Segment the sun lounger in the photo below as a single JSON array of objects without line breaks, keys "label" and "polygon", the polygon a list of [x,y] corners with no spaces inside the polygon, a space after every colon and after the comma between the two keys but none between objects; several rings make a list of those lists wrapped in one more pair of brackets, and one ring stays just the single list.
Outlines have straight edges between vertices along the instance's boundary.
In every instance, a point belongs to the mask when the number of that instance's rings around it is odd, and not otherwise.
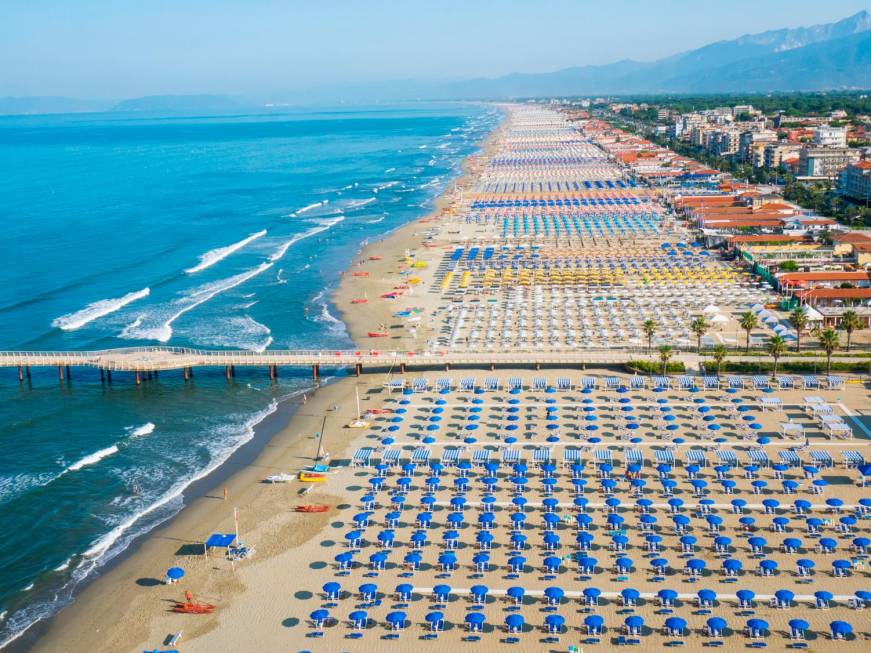
[{"label": "sun lounger", "polygon": [[382,463],[386,464],[392,467],[398,465],[400,456],[401,450],[397,448],[389,448],[384,451],[382,455]]},{"label": "sun lounger", "polygon": [[731,466],[737,466],[737,458],[735,452],[731,449],[718,449],[716,453],[718,460],[722,463]]},{"label": "sun lounger", "polygon": [[733,389],[743,389],[744,385],[743,377],[731,375],[726,377],[727,384],[728,388]]},{"label": "sun lounger", "polygon": [[719,379],[715,376],[703,376],[703,385],[704,389],[719,389]]},{"label": "sun lounger", "polygon": [[818,388],[820,387],[819,378],[814,375],[803,375],[801,378],[804,389]]},{"label": "sun lounger", "polygon": [[533,463],[537,465],[548,464],[551,460],[551,451],[549,447],[539,447],[534,450],[533,455]]},{"label": "sun lounger", "polygon": [[534,377],[532,384],[532,391],[544,391],[547,386],[546,379],[542,377]]},{"label": "sun lounger", "polygon": [[470,377],[465,377],[460,379],[459,385],[459,389],[463,391],[473,391],[475,387],[475,380]]},{"label": "sun lounger", "polygon": [[655,459],[658,464],[665,464],[669,465],[674,466],[675,462],[674,454],[671,449],[656,449],[654,453]]},{"label": "sun lounger", "polygon": [[768,467],[770,463],[767,453],[762,448],[753,448],[748,451],[747,454],[751,464],[757,465],[761,467]]},{"label": "sun lounger", "polygon": [[842,452],[842,458],[846,469],[853,469],[865,464],[864,459],[858,451],[852,450],[846,450]]},{"label": "sun lounger", "polygon": [[505,448],[502,453],[502,459],[503,463],[510,464],[516,463],[520,461],[520,450],[512,448]]},{"label": "sun lounger", "polygon": [[490,450],[486,449],[478,449],[473,451],[472,458],[472,462],[474,465],[481,466],[486,465],[490,458]]},{"label": "sun lounger", "polygon": [[781,462],[788,465],[792,467],[798,467],[802,464],[800,458],[796,450],[782,450],[778,452],[778,456]]},{"label": "sun lounger", "polygon": [[606,463],[610,464],[612,459],[612,453],[610,449],[604,448],[596,448],[594,451],[594,458],[597,463]]},{"label": "sun lounger", "polygon": [[822,468],[829,468],[833,467],[833,460],[831,454],[825,451],[816,449],[810,449],[810,456],[815,465]]},{"label": "sun lounger", "polygon": [[669,388],[669,381],[668,377],[662,376],[654,376],[653,379],[653,390],[665,390]]},{"label": "sun lounger", "polygon": [[563,451],[563,463],[568,465],[573,464],[579,461],[581,457],[581,452],[575,448],[565,447]]},{"label": "sun lounger", "polygon": [[449,447],[444,450],[442,454],[441,461],[443,465],[448,466],[452,466],[456,465],[459,461],[460,449],[452,447]]},{"label": "sun lounger", "polygon": [[418,447],[413,451],[412,456],[411,463],[418,465],[423,465],[427,463],[430,456],[430,452],[429,448],[423,447]]},{"label": "sun lounger", "polygon": [[450,378],[441,377],[436,380],[436,385],[439,390],[451,390],[453,386]]}]

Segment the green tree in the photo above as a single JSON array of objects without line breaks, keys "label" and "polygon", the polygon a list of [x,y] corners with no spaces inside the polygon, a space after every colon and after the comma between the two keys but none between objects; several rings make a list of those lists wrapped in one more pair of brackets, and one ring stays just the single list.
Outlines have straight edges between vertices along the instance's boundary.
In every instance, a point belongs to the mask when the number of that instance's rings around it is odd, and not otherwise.
[{"label": "green tree", "polygon": [[864,322],[854,310],[848,310],[843,313],[839,326],[847,335],[846,351],[850,351],[853,332],[864,328]]},{"label": "green tree", "polygon": [[713,348],[712,357],[716,364],[716,375],[719,380],[722,364],[728,355],[728,351],[725,345],[720,343]]},{"label": "green tree", "polygon": [[741,327],[746,333],[746,352],[749,353],[750,347],[750,339],[752,330],[758,327],[759,323],[756,315],[752,311],[747,311],[741,314],[740,321],[739,323]]},{"label": "green tree", "polygon": [[774,363],[772,372],[772,376],[776,376],[778,366],[779,358],[785,353],[787,348],[785,340],[779,335],[774,335],[769,341],[767,348],[768,353],[773,359]]},{"label": "green tree", "polygon": [[833,352],[840,346],[839,335],[835,330],[829,328],[822,331],[818,335],[820,346],[826,353],[826,373],[829,374],[831,370],[831,360]]},{"label": "green tree", "polygon": [[697,353],[701,353],[701,340],[710,327],[710,325],[704,317],[700,316],[693,319],[690,325],[690,329],[697,336]]},{"label": "green tree", "polygon": [[667,375],[668,371],[668,364],[672,357],[674,352],[672,347],[668,345],[664,345],[659,347],[659,354],[660,360],[662,364],[662,372],[663,376]]},{"label": "green tree", "polygon": [[648,343],[647,352],[650,355],[652,348],[652,344],[653,338],[657,330],[657,323],[652,319],[648,319],[643,322],[642,329],[647,338]]},{"label": "green tree", "polygon": [[803,330],[806,328],[809,320],[807,310],[802,306],[797,306],[790,314],[789,318],[796,332],[796,351],[801,352],[801,338]]},{"label": "green tree", "polygon": [[779,270],[786,272],[793,272],[798,270],[798,264],[793,260],[785,260],[779,264]]}]

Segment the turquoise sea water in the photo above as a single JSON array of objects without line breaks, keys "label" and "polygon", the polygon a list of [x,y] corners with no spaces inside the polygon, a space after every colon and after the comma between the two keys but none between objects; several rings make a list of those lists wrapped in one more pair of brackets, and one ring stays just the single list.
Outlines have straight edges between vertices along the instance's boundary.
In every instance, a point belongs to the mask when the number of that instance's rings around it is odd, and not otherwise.
[{"label": "turquoise sea water", "polygon": [[[494,108],[468,105],[417,106],[201,117],[101,114],[0,118],[0,218],[4,227],[0,273],[0,348],[69,350],[152,344],[253,348],[346,347],[349,338],[329,302],[330,292],[362,243],[420,215],[499,118]],[[76,585],[121,551],[137,535],[179,511],[183,487],[216,466],[253,435],[254,426],[276,408],[276,402],[307,386],[306,377],[285,375],[271,385],[264,370],[238,370],[234,384],[227,384],[221,372],[201,373],[187,386],[176,374],[163,374],[158,382],[137,387],[119,373],[111,386],[101,386],[97,372],[74,370],[72,384],[59,384],[56,370],[35,371],[31,383],[19,384],[13,369],[0,374],[0,522],[6,527],[0,550],[0,643],[6,643],[33,623],[65,605]]]}]

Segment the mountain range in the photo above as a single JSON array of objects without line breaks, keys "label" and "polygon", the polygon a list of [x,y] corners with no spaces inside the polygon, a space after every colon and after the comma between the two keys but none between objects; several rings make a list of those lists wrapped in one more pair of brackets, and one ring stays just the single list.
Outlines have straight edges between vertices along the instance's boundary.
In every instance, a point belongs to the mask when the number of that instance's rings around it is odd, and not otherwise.
[{"label": "mountain range", "polygon": [[0,98],[0,114],[90,111],[130,111],[226,112],[272,104],[365,103],[419,100],[484,100],[597,95],[622,95],[700,93],[753,93],[871,89],[871,13],[863,11],[837,22],[812,26],[768,31],[717,42],[652,62],[625,60],[605,65],[572,67],[548,73],[516,73],[500,77],[457,80],[403,80],[329,84],[294,92],[276,93],[267,98],[233,98],[225,96],[152,96],[119,101],[94,101],[63,98]]}]

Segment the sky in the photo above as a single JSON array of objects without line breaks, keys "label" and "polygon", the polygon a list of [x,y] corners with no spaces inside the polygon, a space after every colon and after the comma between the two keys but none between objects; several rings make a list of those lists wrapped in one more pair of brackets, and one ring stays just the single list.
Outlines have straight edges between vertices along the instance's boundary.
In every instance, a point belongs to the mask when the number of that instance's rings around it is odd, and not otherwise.
[{"label": "sky", "polygon": [[546,72],[576,65],[602,64],[624,59],[653,60],[715,41],[772,29],[832,22],[871,6],[871,0],[731,0],[717,3],[704,0],[310,0],[0,0],[0,96],[59,96],[116,99],[146,95],[207,93],[271,97],[327,83],[408,79],[454,79],[498,76],[515,72]]}]

